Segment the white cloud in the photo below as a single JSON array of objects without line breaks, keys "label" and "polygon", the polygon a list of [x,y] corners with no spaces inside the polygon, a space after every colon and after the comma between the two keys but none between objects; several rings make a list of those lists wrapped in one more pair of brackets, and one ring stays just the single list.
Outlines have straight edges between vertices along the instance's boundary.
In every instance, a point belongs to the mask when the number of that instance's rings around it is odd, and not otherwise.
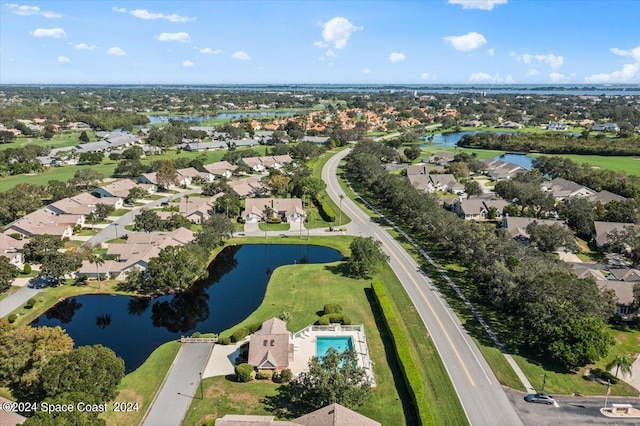
[{"label": "white cloud", "polygon": [[[354,25],[347,19],[343,17],[335,17],[323,24],[323,29],[322,36],[325,42],[333,45],[337,49],[344,49],[346,46],[353,32],[364,29],[361,27],[357,27]],[[314,45],[318,46],[318,41]]]},{"label": "white cloud", "polygon": [[323,56],[330,57],[337,57],[336,53],[331,49],[328,49],[325,53],[325,55]]},{"label": "white cloud", "polygon": [[431,75],[427,72],[425,72],[421,74],[421,79],[423,80],[427,80],[430,76]]},{"label": "white cloud", "polygon": [[314,46],[315,46],[319,48],[324,48],[328,47],[328,44],[324,42],[320,41],[315,41],[313,42]]},{"label": "white cloud", "polygon": [[168,15],[160,13],[152,13],[145,9],[136,9],[131,11],[130,10],[130,14],[138,18],[146,20],[155,20],[160,19],[167,20],[171,22],[179,22],[179,23],[191,21],[196,20],[196,18],[185,17],[176,14],[172,14]]},{"label": "white cloud", "polygon": [[495,5],[506,4],[508,0],[449,0],[448,3],[451,4],[458,4],[463,6],[463,9],[469,9],[492,10]]},{"label": "white cloud", "polygon": [[97,46],[93,45],[88,45],[85,43],[80,43],[75,45],[75,48],[79,50],[93,50],[97,48]]},{"label": "white cloud", "polygon": [[126,54],[126,52],[122,49],[119,47],[110,47],[106,52],[107,54],[115,56],[125,56]]},{"label": "white cloud", "polygon": [[330,66],[328,67],[333,67],[334,65],[335,64],[331,62],[327,64]]},{"label": "white cloud", "polygon": [[549,74],[549,81],[552,83],[561,83],[566,81],[566,77],[564,74],[555,72],[553,72]]},{"label": "white cloud", "polygon": [[125,13],[128,11],[126,10],[128,9],[124,8],[113,7],[112,10],[119,13]]},{"label": "white cloud", "polygon": [[162,33],[155,37],[158,41],[169,42],[173,42],[190,43],[191,39],[188,33],[182,32],[176,33]]},{"label": "white cloud", "polygon": [[47,18],[61,18],[62,14],[50,11],[43,11],[37,6],[33,6],[13,4],[5,4],[10,9],[11,13],[22,16],[39,15],[43,16]]},{"label": "white cloud", "polygon": [[544,63],[548,64],[551,68],[555,70],[563,66],[564,60],[563,56],[557,56],[550,53],[545,55],[539,54],[534,55],[532,54],[525,53],[518,55],[510,55],[515,56],[516,60],[527,65],[532,65],[534,59],[539,63]]},{"label": "white cloud", "polygon": [[472,32],[465,35],[459,36],[450,36],[444,37],[444,40],[452,45],[456,50],[463,51],[468,51],[476,49],[482,46],[487,43],[486,38],[481,34],[474,32]]},{"label": "white cloud", "polygon": [[388,57],[389,62],[394,63],[401,62],[405,60],[406,59],[404,54],[403,53],[393,52]]},{"label": "white cloud", "polygon": [[200,53],[205,54],[211,54],[216,55],[220,54],[225,53],[224,51],[220,49],[216,49],[214,50],[210,48],[203,48],[199,50]]},{"label": "white cloud", "polygon": [[492,48],[491,48],[487,50],[487,52],[490,56],[494,57],[495,55],[495,50]]},{"label": "white cloud", "polygon": [[251,58],[246,52],[242,51],[236,51],[230,56],[234,59],[243,60],[250,60]]},{"label": "white cloud", "polygon": [[67,63],[71,62],[69,57],[63,56],[59,56],[57,59],[58,62],[61,63]]},{"label": "white cloud", "polygon": [[371,70],[367,68],[366,68],[362,70],[362,74],[370,74],[371,72]]},{"label": "white cloud", "polygon": [[47,29],[43,28],[39,28],[30,33],[35,37],[44,37],[61,38],[65,38],[66,34],[64,30],[60,28],[55,28]]},{"label": "white cloud", "polygon": [[530,69],[527,73],[528,76],[535,76],[539,74],[539,71],[536,69]]},{"label": "white cloud", "polygon": [[195,67],[195,63],[194,62],[189,60],[184,60],[182,64],[183,67]]},{"label": "white cloud", "polygon": [[535,55],[535,57],[538,61],[539,62],[544,63],[548,63],[552,69],[556,70],[563,66],[564,58],[561,56],[557,56],[552,54],[549,54],[545,55]]},{"label": "white cloud", "polygon": [[640,45],[630,50],[625,50],[617,48],[611,48],[610,51],[616,55],[633,59],[632,63],[624,64],[622,69],[608,73],[601,73],[592,75],[585,78],[585,82],[590,83],[615,83],[636,82],[640,82]]},{"label": "white cloud", "polygon": [[504,79],[499,73],[493,76],[487,73],[481,72],[476,73],[472,73],[469,78],[469,82],[478,82],[498,84],[501,83],[515,83],[511,75],[507,75]]},{"label": "white cloud", "polygon": [[318,60],[322,61],[326,60],[325,59],[324,55],[322,55],[318,57]]}]

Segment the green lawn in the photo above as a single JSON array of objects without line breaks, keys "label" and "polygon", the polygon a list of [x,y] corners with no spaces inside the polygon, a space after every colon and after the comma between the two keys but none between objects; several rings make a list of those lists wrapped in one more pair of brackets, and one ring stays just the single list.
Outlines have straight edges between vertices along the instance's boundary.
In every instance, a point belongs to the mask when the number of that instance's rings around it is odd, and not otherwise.
[{"label": "green lawn", "polygon": [[111,216],[123,216],[131,211],[130,209],[122,208],[123,209],[118,209],[114,211],[109,215]]},{"label": "green lawn", "polygon": [[138,402],[139,411],[123,412],[114,412],[111,408],[99,416],[106,421],[108,426],[122,426],[139,425],[159,389],[175,358],[181,346],[181,342],[173,341],[159,346],[139,368],[124,377],[118,388],[119,392],[115,400],[122,402]]},{"label": "green lawn", "polygon": [[[268,224],[263,222],[259,222],[259,229],[262,231],[289,231],[292,225],[289,223],[284,223]],[[295,223],[294,225],[293,224],[294,228],[296,227]]]},{"label": "green lawn", "polygon": [[[326,222],[319,215],[315,206],[311,203],[307,206],[308,220],[307,226],[310,228],[323,228],[333,226],[333,227],[338,226],[340,221],[340,226],[348,224],[351,220],[345,213],[340,214],[339,206],[334,203],[327,194],[324,189],[317,197],[322,200],[322,202],[331,208],[335,214],[336,220],[332,222]],[[327,161],[334,155],[341,151],[343,148],[326,152],[325,154],[309,163],[309,165],[313,171],[312,175],[317,178],[321,179],[322,170]]]},{"label": "green lawn", "polygon": [[[48,147],[57,148],[69,146],[75,146],[81,143],[79,139],[81,132],[64,132],[56,134],[50,139],[26,137],[20,136],[13,143],[5,144],[0,144],[0,150],[11,148],[23,147],[29,145],[43,146]],[[91,139],[92,132],[87,132],[87,134]],[[93,137],[92,141],[96,141]]]}]

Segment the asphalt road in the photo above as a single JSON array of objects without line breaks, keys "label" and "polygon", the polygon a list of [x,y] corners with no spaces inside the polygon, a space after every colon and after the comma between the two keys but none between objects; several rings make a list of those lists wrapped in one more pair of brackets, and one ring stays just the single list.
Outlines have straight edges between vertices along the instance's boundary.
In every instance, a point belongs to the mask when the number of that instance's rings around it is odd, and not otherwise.
[{"label": "asphalt road", "polygon": [[42,289],[29,288],[28,285],[20,288],[13,294],[0,301],[0,317],[4,317],[9,315],[10,313],[24,304],[31,298],[35,297]]},{"label": "asphalt road", "polygon": [[[527,403],[524,399],[525,394],[507,388],[506,394],[518,412],[524,424],[529,426],[602,425],[640,425],[640,418],[632,419],[610,418],[603,416],[600,412],[600,408],[604,407],[605,397],[588,397],[554,396],[559,406],[557,407],[541,404]],[[639,398],[629,398],[613,397],[608,400],[608,407],[612,403],[629,403],[636,406]]]},{"label": "asphalt road", "polygon": [[[345,197],[342,201],[342,209],[352,220],[359,233],[364,236],[370,236],[382,242],[382,247],[390,257],[389,263],[408,293],[427,328],[443,361],[471,425],[514,426],[523,424],[500,384],[479,350],[448,305],[438,294],[430,279],[420,271],[420,267],[411,257],[382,227],[377,224],[349,198]],[[340,204],[339,195],[343,193],[338,183],[336,174],[338,162],[350,151],[346,150],[333,156],[326,164],[322,172],[322,177],[327,185],[327,192],[336,204]]]},{"label": "asphalt road", "polygon": [[180,425],[193,399],[202,398],[199,387],[200,381],[200,373],[204,372],[210,354],[214,343],[184,343],[176,357],[172,366],[165,379],[164,383],[153,401],[152,406],[142,423],[143,426],[171,426]]}]

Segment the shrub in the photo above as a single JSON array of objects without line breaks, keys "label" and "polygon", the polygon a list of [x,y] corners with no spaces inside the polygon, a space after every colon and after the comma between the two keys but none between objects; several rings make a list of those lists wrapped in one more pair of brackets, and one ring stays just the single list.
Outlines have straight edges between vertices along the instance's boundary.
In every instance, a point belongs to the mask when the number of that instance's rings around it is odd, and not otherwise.
[{"label": "shrub", "polygon": [[23,267],[22,273],[26,275],[30,274],[32,272],[32,268],[30,264],[29,263],[25,263]]},{"label": "shrub", "polygon": [[278,376],[280,382],[285,383],[286,383],[292,380],[293,376],[293,374],[291,370],[289,369],[284,369],[286,370],[282,370]]},{"label": "shrub", "polygon": [[321,216],[324,221],[329,222],[334,222],[336,219],[335,213],[333,211],[330,207],[317,198],[313,198],[312,201],[318,210],[319,215]]},{"label": "shrub", "polygon": [[15,314],[10,314],[7,319],[8,319],[9,323],[14,323],[16,321],[17,317],[17,315]]},{"label": "shrub", "polygon": [[239,382],[248,382],[254,379],[256,374],[252,366],[246,363],[242,363],[235,367],[235,371],[237,378]]},{"label": "shrub", "polygon": [[228,336],[224,336],[218,339],[218,343],[224,345],[229,345],[231,342],[231,338]]},{"label": "shrub", "polygon": [[234,342],[238,342],[245,338],[249,333],[246,327],[240,327],[234,331],[231,337],[231,341]]},{"label": "shrub", "polygon": [[343,318],[343,314],[341,313],[335,313],[326,315],[329,319],[330,323],[341,323]]},{"label": "shrub", "polygon": [[317,320],[317,324],[320,325],[329,325],[330,322],[328,316],[322,316]]},{"label": "shrub", "polygon": [[344,314],[342,318],[342,324],[345,325],[352,325],[353,323],[351,317],[348,315]]},{"label": "shrub", "polygon": [[195,332],[190,336],[193,338],[199,338],[203,335],[199,332]]},{"label": "shrub", "polygon": [[325,304],[323,310],[324,315],[328,314],[340,313],[343,311],[341,306],[338,304]]},{"label": "shrub", "polygon": [[614,385],[618,383],[618,379],[612,374],[607,371],[603,370],[599,368],[595,368],[591,370],[591,371],[593,375],[603,380],[608,380],[611,384],[615,384]]},{"label": "shrub", "polygon": [[280,217],[276,217],[272,218],[269,218],[267,221],[268,224],[278,224],[282,223],[282,221]]},{"label": "shrub", "polygon": [[26,306],[30,308],[34,306],[37,302],[38,301],[34,298],[30,298],[26,303]]},{"label": "shrub", "polygon": [[273,377],[273,370],[260,370],[256,375],[256,379],[261,380],[271,380]]},{"label": "shrub", "polygon": [[22,238],[21,234],[17,233],[14,233],[10,234],[11,237],[17,240],[22,240]]},{"label": "shrub", "polygon": [[263,324],[259,322],[257,323],[251,324],[243,327],[247,329],[247,334],[251,334],[260,329],[262,325]]},{"label": "shrub", "polygon": [[279,319],[285,322],[290,322],[292,319],[292,315],[290,312],[284,311],[279,315]]}]

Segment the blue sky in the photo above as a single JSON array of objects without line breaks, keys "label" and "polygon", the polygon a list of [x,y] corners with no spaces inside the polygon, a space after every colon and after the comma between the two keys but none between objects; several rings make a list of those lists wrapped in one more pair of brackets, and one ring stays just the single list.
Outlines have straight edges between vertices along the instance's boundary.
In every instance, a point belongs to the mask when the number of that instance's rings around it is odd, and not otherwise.
[{"label": "blue sky", "polygon": [[315,1],[192,1],[79,0],[73,1],[0,1],[0,83],[128,83],[135,84],[330,83],[595,83],[640,83],[640,1],[520,0]]}]

